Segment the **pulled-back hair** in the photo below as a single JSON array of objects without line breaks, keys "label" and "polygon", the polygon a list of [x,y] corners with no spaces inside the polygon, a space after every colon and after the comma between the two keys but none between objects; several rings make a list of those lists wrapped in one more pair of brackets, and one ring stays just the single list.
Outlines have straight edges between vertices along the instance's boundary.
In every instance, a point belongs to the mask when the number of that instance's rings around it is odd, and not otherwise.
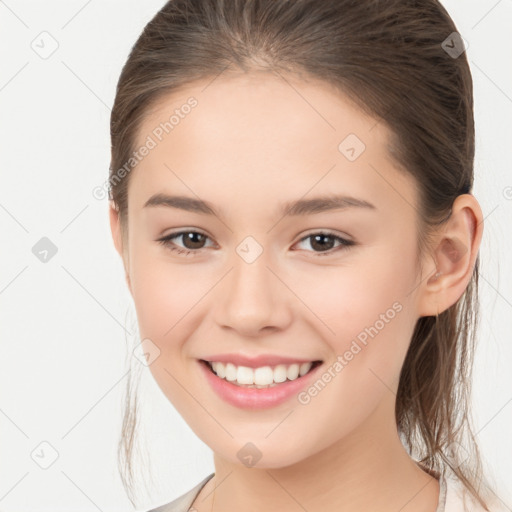
[{"label": "pulled-back hair", "polygon": [[[135,147],[141,124],[151,108],[168,95],[198,80],[213,78],[222,73],[249,73],[258,69],[319,79],[333,85],[363,110],[388,128],[391,135],[389,151],[398,168],[415,177],[420,197],[418,208],[418,255],[429,250],[433,232],[450,216],[452,204],[458,195],[471,193],[473,185],[474,129],[472,79],[465,52],[458,55],[445,51],[445,41],[458,30],[443,6],[435,0],[170,0],[148,23],[132,49],[119,79],[111,119],[112,155],[109,180],[109,196],[118,210],[123,228],[127,226],[127,195],[130,173],[119,179],[118,171],[129,161]],[[419,318],[400,374],[395,412],[397,426],[403,443],[411,455],[426,468],[444,474],[450,469],[487,511],[481,488],[488,485],[482,474],[482,463],[472,431],[470,409],[470,388],[478,309],[478,275],[479,261],[477,257],[471,280],[458,302],[438,315]],[[132,454],[137,422],[137,399],[133,392],[133,381],[128,379],[123,425],[118,454],[124,486],[129,491],[133,482]]]}]

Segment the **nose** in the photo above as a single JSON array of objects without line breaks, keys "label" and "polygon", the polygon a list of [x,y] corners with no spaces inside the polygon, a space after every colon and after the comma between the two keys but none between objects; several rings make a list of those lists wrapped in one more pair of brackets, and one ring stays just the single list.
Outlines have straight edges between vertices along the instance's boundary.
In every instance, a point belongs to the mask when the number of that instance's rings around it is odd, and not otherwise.
[{"label": "nose", "polygon": [[292,306],[291,302],[293,295],[283,281],[286,281],[274,267],[264,251],[255,260],[251,262],[236,254],[232,261],[232,267],[218,288],[215,300],[217,304],[215,317],[218,325],[223,328],[229,328],[246,337],[256,337],[264,331],[276,331],[287,328],[292,319]]}]

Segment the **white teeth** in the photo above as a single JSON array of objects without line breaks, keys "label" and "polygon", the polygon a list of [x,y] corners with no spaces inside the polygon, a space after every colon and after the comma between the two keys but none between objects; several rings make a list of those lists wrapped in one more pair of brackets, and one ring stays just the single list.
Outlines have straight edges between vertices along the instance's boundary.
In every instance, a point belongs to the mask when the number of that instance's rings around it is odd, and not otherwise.
[{"label": "white teeth", "polygon": [[216,362],[214,362],[213,364],[212,362],[213,369],[217,375],[221,378],[225,378],[226,374],[226,372],[225,365],[220,364]]},{"label": "white teeth", "polygon": [[267,366],[255,368],[240,366],[235,366],[233,363],[211,362],[210,365],[218,377],[222,378],[241,386],[257,388],[272,387],[287,380],[294,380],[303,376],[310,371],[313,363],[307,362],[300,364],[296,363],[289,365],[280,364],[274,367]]},{"label": "white teeth", "polygon": [[243,366],[239,366],[238,368],[237,366],[236,381],[240,384],[254,384],[254,372],[252,368],[245,367]]},{"label": "white teeth", "polygon": [[[235,381],[237,377],[237,371],[236,366],[230,363],[226,363],[228,364],[225,367],[225,379],[229,381]],[[217,363],[219,364],[217,365],[221,364],[223,363]]]},{"label": "white teeth", "polygon": [[312,365],[312,363],[308,362],[300,364],[300,368],[299,375],[302,376],[306,374],[310,369]]},{"label": "white teeth", "polygon": [[274,369],[274,373],[273,371],[274,376],[273,378],[274,382],[279,383],[286,381],[287,377],[287,367],[284,365],[277,365]]},{"label": "white teeth", "polygon": [[274,378],[272,368],[268,366],[262,367],[254,369],[254,384],[259,385],[268,385],[268,383],[272,383]]},{"label": "white teeth", "polygon": [[287,378],[290,380],[294,380],[299,376],[300,370],[300,365],[298,364],[293,364],[288,367],[287,372]]}]

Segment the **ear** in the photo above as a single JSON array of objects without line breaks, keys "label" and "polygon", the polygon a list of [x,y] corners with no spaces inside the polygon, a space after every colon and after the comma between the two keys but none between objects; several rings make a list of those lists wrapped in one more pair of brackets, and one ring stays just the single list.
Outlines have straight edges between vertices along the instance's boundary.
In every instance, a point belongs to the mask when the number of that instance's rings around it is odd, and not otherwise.
[{"label": "ear", "polygon": [[418,296],[418,313],[420,317],[427,316],[435,316],[441,313],[457,302],[464,292],[472,276],[483,233],[483,216],[479,203],[472,194],[464,194],[457,197],[453,204],[450,217],[443,226],[436,240],[434,250],[435,263],[429,273],[430,277],[422,282]]},{"label": "ear", "polygon": [[122,259],[125,272],[125,278],[131,294],[132,292],[130,279],[128,271],[129,266],[128,263],[128,256],[126,248],[123,243],[122,230],[121,222],[119,212],[113,201],[110,201],[109,206],[109,214],[110,226],[113,240],[116,251],[118,252]]}]

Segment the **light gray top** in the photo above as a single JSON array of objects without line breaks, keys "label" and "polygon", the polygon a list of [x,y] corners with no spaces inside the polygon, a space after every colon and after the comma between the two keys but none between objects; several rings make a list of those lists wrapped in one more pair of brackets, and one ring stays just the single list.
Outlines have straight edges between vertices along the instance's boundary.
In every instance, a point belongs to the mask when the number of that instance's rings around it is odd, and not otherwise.
[{"label": "light gray top", "polygon": [[188,512],[194,501],[201,490],[208,481],[213,477],[215,473],[212,473],[206,477],[198,484],[193,488],[181,496],[169,503],[150,510],[149,512]]}]

